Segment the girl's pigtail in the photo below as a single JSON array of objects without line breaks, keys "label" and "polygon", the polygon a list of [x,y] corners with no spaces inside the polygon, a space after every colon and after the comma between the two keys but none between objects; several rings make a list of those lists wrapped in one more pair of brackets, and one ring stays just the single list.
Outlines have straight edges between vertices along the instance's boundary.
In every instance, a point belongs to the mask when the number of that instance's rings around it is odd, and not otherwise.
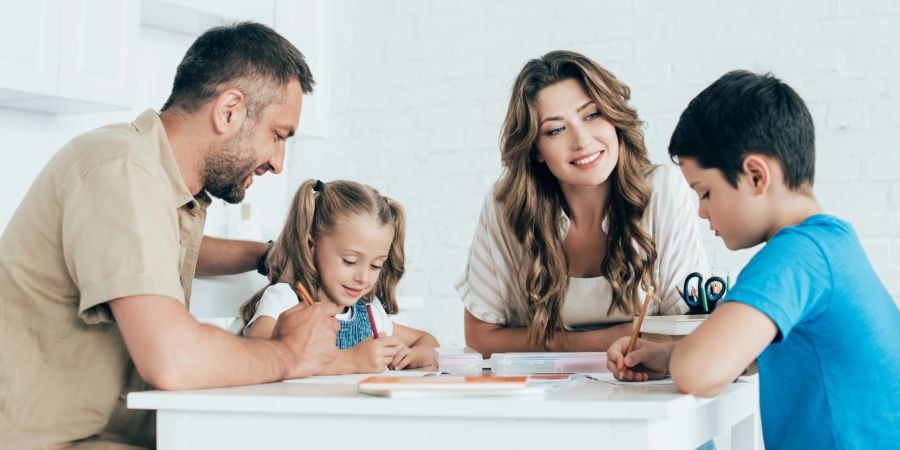
[{"label": "girl's pigtail", "polygon": [[315,215],[316,195],[321,195],[312,189],[318,185],[324,190],[324,184],[315,180],[307,180],[300,187],[293,198],[288,216],[278,238],[274,243],[267,260],[269,284],[258,291],[240,307],[240,317],[246,324],[256,312],[258,302],[267,287],[280,282],[290,283],[292,287],[299,280],[315,299],[318,288],[318,278],[313,260],[311,246]]},{"label": "girl's pigtail", "polygon": [[388,256],[385,262],[375,289],[376,295],[381,301],[387,313],[396,314],[399,310],[397,299],[397,286],[405,271],[405,255],[404,251],[405,231],[405,213],[399,202],[389,198],[385,198],[390,216],[390,223],[394,229],[394,235]]}]

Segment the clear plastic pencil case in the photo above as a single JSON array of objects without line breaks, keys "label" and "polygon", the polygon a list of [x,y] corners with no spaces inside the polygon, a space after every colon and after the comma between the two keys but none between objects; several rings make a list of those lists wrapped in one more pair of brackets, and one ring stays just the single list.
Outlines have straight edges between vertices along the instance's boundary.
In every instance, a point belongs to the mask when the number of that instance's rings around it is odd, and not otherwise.
[{"label": "clear plastic pencil case", "polygon": [[434,349],[435,364],[441,372],[452,374],[481,374],[483,361],[481,354],[470,348],[439,348]]},{"label": "clear plastic pencil case", "polygon": [[490,363],[492,372],[499,375],[513,375],[569,373],[591,373],[608,372],[606,367],[607,357],[606,352],[547,352],[545,353],[496,353],[491,356]]}]

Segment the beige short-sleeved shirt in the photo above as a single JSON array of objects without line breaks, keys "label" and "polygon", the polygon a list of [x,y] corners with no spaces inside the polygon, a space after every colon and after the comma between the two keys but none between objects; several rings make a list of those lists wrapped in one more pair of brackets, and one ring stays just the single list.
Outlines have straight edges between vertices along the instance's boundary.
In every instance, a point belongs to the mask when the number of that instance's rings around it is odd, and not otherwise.
[{"label": "beige short-sleeved shirt", "polygon": [[[505,220],[502,206],[495,201],[490,192],[485,199],[479,222],[476,227],[466,267],[456,284],[456,288],[467,311],[482,321],[513,327],[527,325],[528,321],[524,282],[519,269],[524,255],[524,250]],[[658,257],[655,264],[658,291],[662,304],[654,303],[648,314],[661,315],[684,314],[688,309],[675,289],[692,272],[709,273],[709,263],[701,241],[694,197],[680,172],[670,167],[657,167],[647,178],[652,190],[651,199],[640,224],[655,242]],[[616,309],[608,315],[612,297],[612,289],[605,277],[587,278],[571,278],[561,313],[564,326],[571,328],[630,321],[633,317]],[[563,212],[560,235],[564,238],[568,231],[569,219]]]},{"label": "beige short-sleeved shirt", "polygon": [[0,238],[0,435],[8,448],[62,448],[77,440],[86,445],[95,440],[115,441],[153,447],[155,439],[154,416],[146,411],[127,410],[124,401],[128,391],[147,389],[134,367],[106,302],[117,298],[143,294],[167,296],[188,304],[209,198],[204,191],[194,198],[183,182],[163,126],[156,111],[147,110],[133,122],[111,125],[80,135],[63,147],[39,174]]}]

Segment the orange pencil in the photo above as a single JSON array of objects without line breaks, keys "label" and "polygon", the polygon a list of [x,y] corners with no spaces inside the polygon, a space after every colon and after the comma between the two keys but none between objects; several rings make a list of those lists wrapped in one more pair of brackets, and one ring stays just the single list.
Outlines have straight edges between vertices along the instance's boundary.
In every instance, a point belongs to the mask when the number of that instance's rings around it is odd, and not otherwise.
[{"label": "orange pencil", "polygon": [[314,303],[310,295],[300,281],[297,281],[295,284],[296,289],[300,294],[303,299],[308,305],[312,306]]},{"label": "orange pencil", "polygon": [[624,356],[631,352],[635,344],[645,315],[654,293],[654,289],[651,285],[647,291],[646,296],[640,310],[637,323],[633,328],[632,334],[626,350],[623,355]]}]

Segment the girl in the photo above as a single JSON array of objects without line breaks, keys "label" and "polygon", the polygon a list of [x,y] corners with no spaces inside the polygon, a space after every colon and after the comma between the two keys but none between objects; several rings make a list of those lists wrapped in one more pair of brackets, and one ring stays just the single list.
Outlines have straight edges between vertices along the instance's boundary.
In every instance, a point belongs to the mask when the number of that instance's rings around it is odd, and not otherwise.
[{"label": "girl", "polygon": [[[287,221],[267,260],[269,284],[241,306],[241,316],[245,323],[243,334],[248,337],[269,338],[279,314],[299,303],[296,285],[300,284],[318,301],[327,301],[345,309],[337,317],[341,325],[337,338],[339,357],[320,374],[372,373],[381,372],[387,367],[393,369],[416,368],[432,365],[432,351],[438,344],[435,338],[426,332],[392,322],[387,315],[397,313],[396,287],[405,270],[403,245],[405,230],[404,212],[398,202],[380,195],[374,188],[351,181],[334,181],[326,184],[318,180],[307,180],[300,187],[294,197]],[[373,330],[377,330],[377,339],[373,335]]]},{"label": "girl", "polygon": [[[646,289],[653,285],[663,301],[652,308],[652,314],[683,314],[687,309],[674,288],[692,272],[708,273],[708,262],[702,246],[690,190],[679,172],[650,164],[636,110],[628,104],[630,89],[597,63],[575,52],[555,51],[526,63],[515,81],[501,137],[501,158],[505,171],[486,198],[470,251],[467,267],[456,287],[465,306],[465,331],[467,344],[487,357],[494,352],[529,351],[604,351],[614,340],[631,332],[631,320]],[[574,332],[578,327],[592,330]]]}]

